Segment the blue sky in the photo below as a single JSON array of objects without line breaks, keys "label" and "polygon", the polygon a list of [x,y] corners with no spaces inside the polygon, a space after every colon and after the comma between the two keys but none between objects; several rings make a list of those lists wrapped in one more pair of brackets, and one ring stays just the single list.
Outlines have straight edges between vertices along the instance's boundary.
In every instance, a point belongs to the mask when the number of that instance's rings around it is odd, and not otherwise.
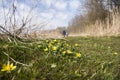
[{"label": "blue sky", "polygon": [[[68,24],[72,18],[74,18],[75,15],[79,13],[78,10],[78,9],[82,8],[82,4],[80,4],[84,1],[82,0],[15,0],[15,6],[17,7],[17,11],[18,11],[16,14],[17,19],[25,17],[23,18],[25,18],[29,13],[31,17],[32,15],[32,19],[31,24],[36,24],[41,25],[41,23],[45,23],[44,29],[54,29],[60,26],[68,26]],[[7,12],[12,3],[10,2],[13,0],[3,0],[5,5],[7,5],[7,7],[5,7],[5,11]],[[2,3],[1,1],[0,4],[0,13],[3,13],[2,6],[1,7]],[[35,6],[36,5],[38,6],[36,7],[31,11],[33,12],[30,12],[31,8],[31,7]],[[3,19],[3,14],[0,14],[0,18]]]}]

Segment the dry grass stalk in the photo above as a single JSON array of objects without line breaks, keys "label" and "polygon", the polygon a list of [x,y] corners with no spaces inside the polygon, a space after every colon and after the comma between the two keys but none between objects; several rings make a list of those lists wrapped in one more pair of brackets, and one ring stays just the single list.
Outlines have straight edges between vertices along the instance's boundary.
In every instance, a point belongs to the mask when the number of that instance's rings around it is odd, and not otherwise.
[{"label": "dry grass stalk", "polygon": [[107,18],[105,23],[103,23],[100,21],[96,21],[96,23],[86,27],[86,29],[84,33],[92,36],[116,36],[120,35],[120,21],[119,23],[120,19],[120,14],[118,13],[114,13],[116,14],[112,13],[111,16],[112,20],[110,24],[109,22],[109,18]]}]

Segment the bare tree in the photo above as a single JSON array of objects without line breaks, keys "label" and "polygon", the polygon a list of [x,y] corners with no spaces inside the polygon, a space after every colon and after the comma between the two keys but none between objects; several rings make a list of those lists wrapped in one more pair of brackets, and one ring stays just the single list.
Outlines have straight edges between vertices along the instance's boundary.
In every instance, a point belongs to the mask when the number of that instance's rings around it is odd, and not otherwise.
[{"label": "bare tree", "polygon": [[3,14],[4,18],[4,25],[0,25],[0,31],[5,34],[6,34],[11,37],[15,39],[20,39],[20,36],[19,36],[26,28],[26,30],[30,29],[28,30],[32,29],[30,28],[32,25],[32,28],[35,28],[33,29],[37,28],[41,29],[39,28],[43,27],[43,24],[40,24],[36,23],[32,24],[31,25],[32,21],[34,14],[32,17],[32,13],[33,11],[37,6],[38,5],[36,1],[36,3],[32,3],[34,4],[31,8],[26,16],[27,17],[21,16],[17,18],[17,14],[19,14],[19,11],[17,10],[18,8],[15,4],[15,0],[12,0],[11,5],[9,8],[9,11],[7,12],[5,12],[5,8],[4,5],[5,7],[4,0],[2,0],[3,11],[4,15]]}]

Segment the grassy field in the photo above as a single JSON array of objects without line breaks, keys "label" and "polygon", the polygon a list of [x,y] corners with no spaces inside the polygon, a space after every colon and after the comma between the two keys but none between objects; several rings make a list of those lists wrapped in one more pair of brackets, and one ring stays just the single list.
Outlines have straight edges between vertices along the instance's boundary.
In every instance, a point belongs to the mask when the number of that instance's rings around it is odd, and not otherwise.
[{"label": "grassy field", "polygon": [[57,39],[37,40],[31,40],[23,42],[13,42],[0,40],[0,80],[120,80],[120,37],[69,37],[65,39]]}]

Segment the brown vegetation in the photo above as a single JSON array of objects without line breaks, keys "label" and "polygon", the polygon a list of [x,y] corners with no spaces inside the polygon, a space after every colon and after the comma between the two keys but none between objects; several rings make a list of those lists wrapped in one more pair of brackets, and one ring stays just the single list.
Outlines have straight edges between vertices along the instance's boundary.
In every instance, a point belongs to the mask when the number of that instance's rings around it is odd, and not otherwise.
[{"label": "brown vegetation", "polygon": [[73,35],[82,35],[97,36],[114,36],[112,35],[116,36],[120,35],[120,25],[119,27],[120,23],[119,24],[120,16],[120,10],[119,6],[120,6],[119,4],[113,4],[117,1],[113,0],[107,0],[105,3],[105,0],[86,0],[85,7],[86,11],[87,12],[82,15],[81,14],[76,16],[71,22],[71,23],[68,27],[69,32]]}]

